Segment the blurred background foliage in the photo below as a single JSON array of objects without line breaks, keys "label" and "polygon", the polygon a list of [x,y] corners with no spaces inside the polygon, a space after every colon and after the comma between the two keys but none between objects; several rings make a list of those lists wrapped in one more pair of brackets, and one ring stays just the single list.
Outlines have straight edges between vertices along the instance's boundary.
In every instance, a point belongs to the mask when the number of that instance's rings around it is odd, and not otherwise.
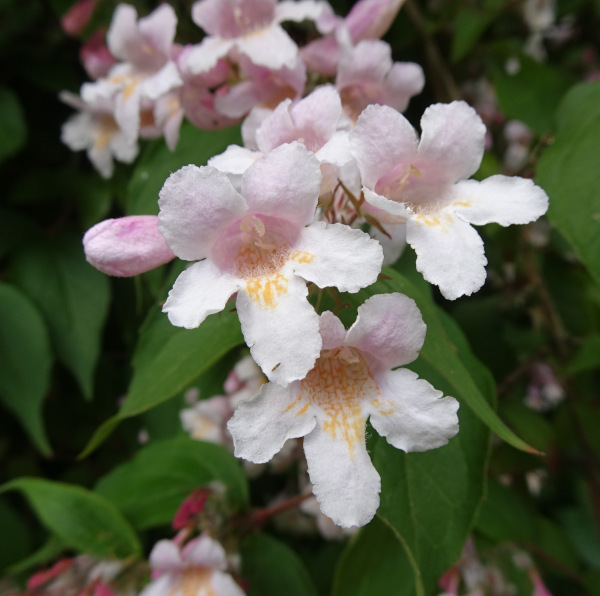
[{"label": "blurred background foliage", "polygon": [[[412,100],[406,115],[415,125],[429,104],[463,97],[476,106],[489,128],[489,147],[478,175],[482,178],[499,172],[531,176],[550,194],[550,210],[546,219],[526,227],[482,229],[489,263],[487,283],[478,294],[449,303],[414,274],[414,257],[408,248],[387,281],[349,298],[355,306],[376,291],[402,291],[417,298],[429,327],[428,342],[414,369],[437,387],[467,403],[495,402],[500,419],[533,449],[526,453],[492,435],[468,407],[461,407],[461,432],[446,450],[406,456],[374,438],[369,450],[383,479],[382,505],[376,520],[348,543],[289,535],[276,526],[268,534],[250,534],[242,544],[243,568],[254,594],[437,594],[439,576],[456,561],[469,534],[480,556],[500,567],[521,595],[533,593],[534,581],[514,561],[515,548],[529,553],[552,595],[600,594],[600,55],[600,1],[559,0],[554,23],[535,41],[520,0],[408,0],[385,38],[398,60],[419,62],[426,72],[426,90]],[[169,522],[187,493],[216,478],[228,486],[232,510],[265,505],[286,480],[269,476],[250,486],[227,452],[186,438],[179,421],[184,391],[194,385],[204,398],[221,392],[224,379],[242,351],[236,315],[225,313],[192,332],[172,328],[158,307],[182,265],[171,264],[132,279],[110,279],[86,264],[80,239],[87,228],[106,217],[157,212],[156,195],[169,173],[188,163],[202,164],[240,138],[238,128],[206,133],[185,125],[177,151],[171,154],[162,140],[144,141],[141,154],[132,166],[118,165],[111,180],[101,180],[82,153],[73,153],[60,143],[60,127],[72,111],[57,99],[61,89],[76,92],[87,77],[78,59],[81,43],[108,24],[117,2],[102,0],[85,30],[77,38],[66,36],[59,23],[71,0],[0,0],[0,175],[2,195],[0,214],[0,478],[6,490],[0,500],[0,567],[7,577],[25,578],[63,553],[88,552],[98,557],[140,555],[169,533]],[[201,32],[190,20],[191,1],[172,2],[179,17],[177,42],[198,43]],[[517,142],[506,135],[508,121],[520,121],[529,132]],[[517,167],[506,158],[515,144],[522,147]],[[141,16],[152,11],[154,2],[134,2]],[[332,2],[337,14],[346,14],[352,2]],[[307,35],[295,25],[292,35]]]}]

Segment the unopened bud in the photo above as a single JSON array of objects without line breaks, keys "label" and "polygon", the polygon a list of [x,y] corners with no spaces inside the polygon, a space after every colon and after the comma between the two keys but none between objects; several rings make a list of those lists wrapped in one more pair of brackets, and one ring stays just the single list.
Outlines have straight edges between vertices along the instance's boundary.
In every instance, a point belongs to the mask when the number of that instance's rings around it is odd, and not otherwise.
[{"label": "unopened bud", "polygon": [[128,277],[143,273],[170,261],[174,258],[174,254],[168,246],[158,229],[158,217],[141,215],[106,220],[97,224],[87,231],[83,239],[84,248],[87,261],[100,271],[109,275],[120,277]]}]

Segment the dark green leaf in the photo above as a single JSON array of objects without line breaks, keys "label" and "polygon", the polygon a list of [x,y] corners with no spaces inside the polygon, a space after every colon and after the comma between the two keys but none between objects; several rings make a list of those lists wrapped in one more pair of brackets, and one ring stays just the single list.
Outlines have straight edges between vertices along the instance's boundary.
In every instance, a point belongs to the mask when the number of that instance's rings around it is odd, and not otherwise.
[{"label": "dark green leaf", "polygon": [[574,82],[573,78],[568,74],[549,65],[540,63],[529,57],[522,55],[518,57],[519,69],[515,74],[510,74],[504,70],[495,72],[492,77],[500,109],[506,117],[522,121],[537,134],[548,133],[554,129],[554,113],[561,99],[565,93]]},{"label": "dark green leaf", "polygon": [[30,552],[32,545],[31,535],[28,527],[25,521],[19,513],[6,502],[0,500],[0,536],[5,537],[10,537],[10,540],[0,541],[0,571],[22,559]]},{"label": "dark green leaf", "polygon": [[557,129],[554,143],[544,151],[538,167],[538,183],[548,192],[550,199],[548,217],[572,245],[578,257],[587,268],[598,284],[600,284],[600,170],[597,166],[597,145],[600,134],[600,81],[577,85],[567,94],[557,113]]},{"label": "dark green leaf", "polygon": [[23,493],[35,511],[41,522],[66,545],[82,552],[88,553],[100,558],[125,558],[132,555],[138,555],[141,549],[136,535],[114,505],[102,497],[80,487],[34,478],[19,478],[4,485],[0,491],[17,490]]},{"label": "dark green leaf", "polygon": [[20,151],[25,144],[27,133],[27,127],[22,107],[16,94],[10,89],[4,87],[0,89],[0,163],[8,157]]},{"label": "dark green leaf", "polygon": [[416,561],[410,559],[402,543],[401,537],[381,520],[376,517],[347,547],[338,564],[334,581],[333,596],[389,596],[397,594],[402,596],[423,595],[424,591]]},{"label": "dark green leaf", "polygon": [[242,569],[242,575],[248,583],[247,596],[311,596],[316,596],[316,591],[305,568],[293,552],[284,544],[264,534],[254,534],[245,538],[241,547]]},{"label": "dark green leaf", "polygon": [[114,429],[120,420],[139,414],[173,397],[198,379],[232,349],[243,342],[237,314],[229,311],[212,315],[205,320],[198,329],[188,330],[172,326],[165,315],[156,309],[144,324],[133,362],[134,372],[128,394],[119,413],[101,426],[96,432],[82,454],[83,457],[94,450]]},{"label": "dark green leaf", "polygon": [[53,344],[59,358],[77,379],[85,396],[92,397],[94,371],[100,348],[101,335],[110,299],[108,278],[86,262],[80,238],[73,236],[63,236],[54,241],[35,243],[15,257],[12,270],[14,281],[36,304],[44,316],[49,327]]},{"label": "dark green leaf", "polygon": [[45,454],[49,454],[51,450],[42,422],[42,403],[48,387],[52,359],[48,335],[43,319],[31,301],[17,289],[7,284],[0,284],[0,362],[2,362],[2,372],[0,376],[0,400],[15,414],[39,449]]},{"label": "dark green leaf", "polygon": [[495,15],[490,12],[482,13],[471,8],[465,8],[459,12],[454,21],[453,26],[453,36],[451,54],[451,58],[453,62],[457,62],[467,55],[493,20]]},{"label": "dark green leaf", "polygon": [[158,194],[168,176],[187,164],[204,165],[213,156],[222,152],[231,144],[241,145],[241,140],[239,126],[217,131],[201,130],[188,123],[182,126],[180,139],[175,152],[169,150],[162,139],[153,142],[147,147],[142,156],[138,161],[130,181],[128,188],[127,214],[158,214]]},{"label": "dark green leaf", "polygon": [[247,505],[248,495],[247,481],[239,462],[224,447],[183,437],[153,443],[139,451],[133,459],[118,467],[98,482],[96,492],[115,504],[131,523],[137,528],[143,528],[170,523],[182,502],[193,490],[216,480],[226,485],[229,503],[236,509]]}]

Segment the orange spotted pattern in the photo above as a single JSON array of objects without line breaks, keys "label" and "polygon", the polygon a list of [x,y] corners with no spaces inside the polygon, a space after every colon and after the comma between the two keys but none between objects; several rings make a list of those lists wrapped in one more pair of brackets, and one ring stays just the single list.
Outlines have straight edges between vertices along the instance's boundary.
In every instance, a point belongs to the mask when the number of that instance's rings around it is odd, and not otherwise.
[{"label": "orange spotted pattern", "polygon": [[346,444],[353,459],[357,442],[364,443],[366,418],[362,412],[361,405],[363,401],[379,400],[380,394],[379,389],[360,353],[355,349],[345,346],[331,350],[323,350],[315,366],[302,382],[300,397],[321,409],[326,414],[322,426],[323,430],[331,435],[334,440],[343,440]]},{"label": "orange spotted pattern", "polygon": [[179,577],[177,584],[169,591],[167,596],[218,596],[212,583],[212,578],[213,570],[209,568],[200,566],[191,566],[183,569]]}]

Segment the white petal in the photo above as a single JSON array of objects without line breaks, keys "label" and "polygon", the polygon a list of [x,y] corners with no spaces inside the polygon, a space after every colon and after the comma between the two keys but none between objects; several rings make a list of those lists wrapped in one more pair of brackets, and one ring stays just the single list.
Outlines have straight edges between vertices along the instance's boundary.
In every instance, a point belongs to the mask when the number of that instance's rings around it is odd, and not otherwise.
[{"label": "white petal", "polygon": [[320,316],[320,332],[323,342],[322,350],[331,349],[344,345],[346,334],[346,330],[339,318],[329,311],[325,311]]},{"label": "white petal", "polygon": [[350,144],[352,153],[357,161],[361,174],[364,186],[373,189],[381,177],[404,159],[416,155],[417,147],[417,136],[415,130],[404,116],[389,106],[371,105],[364,110],[358,119],[356,127],[350,134]]},{"label": "white petal", "polygon": [[179,549],[175,543],[169,540],[161,540],[156,543],[151,552],[149,559],[152,569],[159,570],[164,572],[169,571],[176,571],[180,568],[182,563]]},{"label": "white petal", "polygon": [[225,57],[235,44],[234,40],[222,39],[218,37],[207,36],[201,43],[190,50],[187,59],[187,65],[193,75],[208,72],[216,65],[219,59]]},{"label": "white petal", "polygon": [[245,592],[234,580],[229,574],[217,571],[212,574],[212,586],[215,592],[213,592],[219,596],[245,596]]},{"label": "white petal", "polygon": [[169,61],[156,73],[151,77],[145,80],[142,84],[142,94],[152,100],[156,100],[170,91],[175,88],[183,85],[183,81],[180,76],[177,67],[174,62]]},{"label": "white petal", "polygon": [[415,360],[424,342],[426,331],[426,326],[423,320],[419,309],[413,300],[400,293],[380,294],[367,299],[358,309],[358,315],[356,321],[348,331],[346,339],[346,344],[357,348],[363,352],[367,352],[374,357],[383,368],[393,368],[406,364]]},{"label": "white petal", "polygon": [[308,139],[306,143],[307,147],[314,151],[321,147],[324,143],[334,135],[337,129],[339,120],[342,114],[342,105],[338,91],[332,85],[322,85],[305,98],[293,106],[291,112],[294,123],[298,130],[310,133],[320,142],[318,147],[312,148]]},{"label": "white petal", "polygon": [[286,386],[270,383],[262,386],[258,395],[239,404],[227,426],[233,438],[236,456],[255,463],[265,463],[278,453],[288,439],[301,437],[312,431],[316,424],[316,419],[312,409],[300,398],[301,384],[298,380]]},{"label": "white petal", "polygon": [[362,188],[366,202],[371,205],[393,216],[400,218],[411,218],[412,213],[405,205],[404,203],[393,201],[365,187]]},{"label": "white petal", "polygon": [[342,291],[354,292],[375,282],[380,271],[383,258],[383,252],[379,243],[360,230],[353,229],[343,224],[327,224],[323,222],[317,222],[301,230],[299,238],[294,248],[297,252],[293,256],[295,273],[321,287],[335,286]]},{"label": "white petal", "polygon": [[341,437],[335,437],[328,431],[323,430],[320,425],[304,439],[304,447],[310,479],[314,486],[313,492],[320,504],[321,511],[340,527],[364,526],[372,519],[379,505],[380,478],[371,461],[367,452],[364,440],[364,420],[353,422],[363,425],[362,431],[351,446]]},{"label": "white petal", "polygon": [[289,20],[299,22],[306,20],[316,21],[329,7],[326,2],[311,0],[302,0],[298,1],[288,0],[283,0],[276,5],[275,14],[276,21],[281,22]]},{"label": "white petal", "polygon": [[291,103],[291,99],[287,98],[280,103],[271,114],[267,116],[261,124],[256,130],[255,136],[257,145],[261,152],[267,153],[283,144],[298,140],[298,136],[296,128],[290,112]]},{"label": "white petal", "polygon": [[307,300],[308,291],[305,282],[291,273],[286,274],[285,270],[272,276],[246,280],[246,287],[238,292],[237,309],[244,337],[254,359],[269,379],[284,384],[304,378],[307,372],[312,369],[321,350],[322,342],[319,332],[319,317]]},{"label": "white petal", "polygon": [[453,192],[456,197],[451,206],[456,214],[467,222],[477,225],[482,225],[493,222],[506,226],[513,224],[525,224],[536,220],[548,210],[548,197],[542,188],[536,185],[529,179],[497,175],[488,178],[480,182],[473,180],[462,181],[454,186]]},{"label": "white petal", "polygon": [[116,7],[107,35],[107,45],[112,55],[121,60],[128,61],[131,53],[133,42],[138,41],[137,28],[137,12],[135,8],[128,4],[120,4]]},{"label": "white petal", "polygon": [[163,596],[169,593],[173,588],[175,579],[171,573],[168,573],[154,580],[143,589],[139,596]]},{"label": "white petal", "polygon": [[342,167],[354,159],[350,151],[349,136],[346,131],[339,131],[332,136],[315,154],[319,161],[333,164],[337,166]]},{"label": "white petal", "polygon": [[298,47],[285,31],[277,24],[272,25],[252,32],[235,41],[237,47],[240,52],[245,55],[255,64],[269,68],[274,70],[278,70],[283,67],[294,68],[298,55]]},{"label": "white petal", "polygon": [[173,325],[190,329],[198,327],[208,315],[219,312],[224,308],[228,300],[237,289],[239,285],[235,278],[221,272],[209,259],[193,264],[180,274],[176,280],[162,309],[167,314],[170,321]]},{"label": "white petal", "polygon": [[384,372],[376,378],[381,391],[381,397],[368,403],[371,424],[380,435],[384,436],[391,445],[406,452],[419,452],[437,448],[447,443],[458,431],[458,418],[456,413],[459,406],[458,401],[451,397],[443,397],[443,393],[437,390],[426,381],[421,379],[413,372],[407,369]]},{"label": "white petal", "polygon": [[159,228],[169,246],[178,257],[188,260],[194,260],[206,257],[213,242],[221,230],[241,216],[247,211],[247,205],[243,198],[235,189],[226,175],[213,168],[188,165],[169,176],[159,194]]},{"label": "white petal", "polygon": [[318,160],[300,144],[296,142],[278,147],[248,169],[242,177],[242,194],[246,200],[251,212],[283,218],[302,226],[312,221],[317,204],[321,181],[321,174]]},{"label": "white petal", "polygon": [[422,133],[418,151],[419,155],[425,156],[434,163],[437,162],[449,176],[453,182],[471,177],[478,169],[484,152],[486,128],[476,111],[464,101],[456,101],[449,104],[435,104],[428,107],[425,111],[421,120]]},{"label": "white petal", "polygon": [[190,542],[184,547],[183,556],[186,563],[190,563],[194,565],[208,567],[223,570],[227,568],[227,561],[225,551],[220,543],[210,538],[208,534],[203,533],[197,538]]},{"label": "white petal", "polygon": [[158,53],[167,58],[171,50],[176,31],[177,21],[177,17],[174,10],[170,5],[165,3],[160,5],[149,15],[140,19],[138,25],[139,31],[145,41],[151,43],[151,47],[145,50],[147,53],[152,54]]},{"label": "white petal", "polygon": [[448,299],[452,300],[464,295],[470,295],[480,289],[486,278],[485,266],[487,262],[484,253],[483,243],[479,235],[471,225],[456,217],[447,210],[436,215],[419,216],[407,221],[406,228],[407,241],[415,250],[417,254],[416,268],[431,283],[438,286],[443,295]]},{"label": "white petal", "polygon": [[131,141],[136,140],[139,134],[140,116],[141,88],[139,80],[135,79],[131,79],[126,85],[122,92],[119,93],[116,98],[114,112],[114,118],[119,126]]},{"label": "white petal", "polygon": [[382,247],[384,255],[383,266],[391,266],[399,259],[406,245],[406,228],[404,223],[398,223],[396,224],[382,224],[382,226],[389,235],[389,237],[385,235],[373,225],[370,229],[370,235],[380,243]]},{"label": "white petal", "polygon": [[241,191],[241,179],[244,172],[261,158],[263,154],[259,152],[250,150],[236,145],[230,145],[223,153],[213,157],[207,162],[209,166],[214,168],[227,174],[234,187],[238,192]]}]

